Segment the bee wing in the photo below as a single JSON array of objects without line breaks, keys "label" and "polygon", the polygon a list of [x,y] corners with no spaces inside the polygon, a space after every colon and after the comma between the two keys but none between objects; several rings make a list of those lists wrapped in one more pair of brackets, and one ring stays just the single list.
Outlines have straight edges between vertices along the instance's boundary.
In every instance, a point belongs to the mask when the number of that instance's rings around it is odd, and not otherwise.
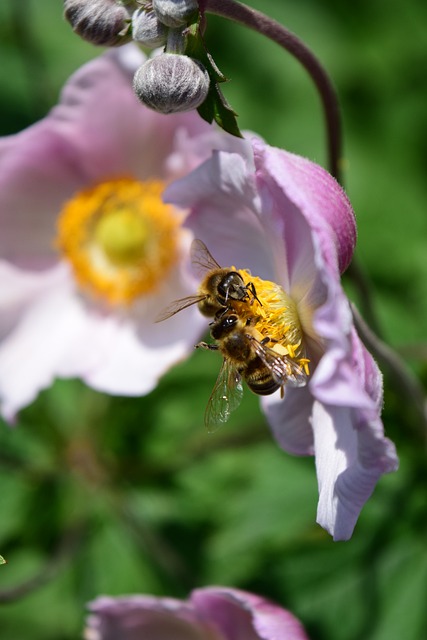
[{"label": "bee wing", "polygon": [[228,421],[231,412],[239,406],[243,395],[243,388],[240,374],[236,370],[227,359],[224,359],[217,379],[208,402],[205,413],[205,422],[208,432],[212,433],[222,424]]},{"label": "bee wing", "polygon": [[198,239],[194,239],[191,245],[190,252],[192,264],[197,275],[201,277],[208,271],[216,270],[221,268],[220,266],[212,256],[204,243]]},{"label": "bee wing", "polygon": [[163,321],[174,315],[180,311],[205,299],[206,295],[193,295],[191,296],[185,297],[174,301],[159,313],[155,320],[156,323]]},{"label": "bee wing", "polygon": [[307,385],[307,375],[302,367],[288,356],[279,354],[272,349],[264,345],[255,338],[251,337],[256,354],[269,369],[275,381],[281,385],[288,384],[294,387],[301,387]]}]

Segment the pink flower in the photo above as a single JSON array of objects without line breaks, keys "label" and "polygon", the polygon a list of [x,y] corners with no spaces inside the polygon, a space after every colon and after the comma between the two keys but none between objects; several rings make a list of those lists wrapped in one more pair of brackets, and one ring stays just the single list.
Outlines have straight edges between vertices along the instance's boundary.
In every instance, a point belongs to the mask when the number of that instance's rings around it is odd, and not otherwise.
[{"label": "pink flower", "polygon": [[[23,132],[0,139],[0,412],[9,420],[57,377],[80,377],[91,387],[115,394],[138,395],[150,392],[163,372],[193,349],[193,338],[185,332],[186,317],[178,315],[163,327],[152,321],[170,299],[192,293],[196,285],[186,266],[191,233],[182,228],[183,212],[161,202],[163,189],[170,180],[189,171],[210,155],[214,133],[195,113],[163,116],[143,107],[132,93],[132,75],[144,58],[137,48],[130,44],[86,64],[70,78],[63,90],[59,104],[43,120]],[[196,308],[191,311],[196,334],[203,325]]]},{"label": "pink flower", "polygon": [[193,591],[187,601],[139,595],[123,597],[100,597],[89,605],[92,614],[89,618],[85,634],[86,640],[138,640],[143,638],[161,640],[276,640],[308,640],[301,624],[291,613],[275,604],[255,595],[234,589],[222,587],[208,587]]},{"label": "pink flower", "polygon": [[258,140],[252,140],[241,153],[218,152],[193,172],[169,186],[165,193],[165,200],[192,210],[186,223],[196,237],[201,239],[221,265],[235,265],[240,269],[249,269],[252,275],[279,284],[296,305],[302,346],[309,361],[310,373],[307,386],[299,388],[286,387],[284,398],[278,393],[263,399],[262,405],[277,441],[284,450],[297,455],[315,455],[319,489],[317,521],[337,539],[347,539],[351,536],[362,506],[370,496],[380,476],[397,468],[398,463],[394,445],[385,437],[380,417],[382,406],[382,378],[377,366],[356,333],[349,304],[340,283],[340,273],[348,266],[354,250],[356,231],[353,211],[343,190],[325,170],[310,161],[269,146]]}]

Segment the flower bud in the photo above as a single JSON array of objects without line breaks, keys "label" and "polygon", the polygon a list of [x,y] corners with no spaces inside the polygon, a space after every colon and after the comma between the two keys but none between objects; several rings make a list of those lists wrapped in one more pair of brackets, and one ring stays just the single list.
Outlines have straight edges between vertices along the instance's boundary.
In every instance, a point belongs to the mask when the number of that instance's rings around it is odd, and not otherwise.
[{"label": "flower bud", "polygon": [[167,27],[161,22],[158,19],[154,12],[147,12],[145,9],[141,8],[133,13],[132,20],[132,31],[133,39],[139,42],[149,48],[155,48],[165,45],[167,38]]},{"label": "flower bud", "polygon": [[154,110],[165,114],[192,110],[201,105],[206,98],[209,90],[209,75],[201,63],[187,56],[167,53],[163,53],[147,61],[139,68],[134,77],[134,91],[142,102],[148,107]]},{"label": "flower bud", "polygon": [[168,27],[175,28],[183,26],[189,23],[193,17],[199,10],[198,0],[153,0],[152,2],[153,8],[159,20]]},{"label": "flower bud", "polygon": [[114,0],[64,0],[64,16],[70,23],[75,33],[95,45],[112,46],[123,44],[131,39],[131,35],[126,33],[130,17],[125,7]]}]

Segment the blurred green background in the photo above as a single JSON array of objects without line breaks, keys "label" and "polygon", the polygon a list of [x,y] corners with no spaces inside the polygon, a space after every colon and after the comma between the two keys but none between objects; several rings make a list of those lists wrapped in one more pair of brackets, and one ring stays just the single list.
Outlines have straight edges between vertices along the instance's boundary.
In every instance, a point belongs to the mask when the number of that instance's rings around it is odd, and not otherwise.
[{"label": "blurred green background", "polygon": [[[142,592],[183,597],[196,585],[223,584],[247,589],[275,599],[302,619],[312,640],[421,640],[427,637],[427,499],[426,431],[402,385],[385,366],[385,422],[387,434],[396,442],[401,460],[399,472],[383,478],[362,513],[351,542],[335,543],[315,523],[317,489],[313,459],[293,458],[277,448],[258,408],[258,400],[248,392],[227,426],[210,436],[203,429],[203,412],[220,365],[211,353],[199,352],[169,373],[153,393],[142,399],[108,398],[75,381],[59,381],[21,414],[17,427],[0,424],[0,552],[9,562],[0,568],[0,640],[69,640],[82,637],[85,603],[101,593],[118,594]],[[344,118],[346,185],[360,224],[357,259],[368,282],[380,333],[402,356],[421,381],[427,382],[427,211],[427,4],[413,0],[361,0],[351,3],[340,0],[254,0],[248,3],[284,23],[311,47],[329,71],[340,95]],[[219,67],[230,79],[223,92],[240,115],[239,126],[259,132],[267,141],[325,164],[325,141],[320,102],[305,71],[290,56],[256,34],[212,16],[208,24],[208,43]],[[2,0],[0,7],[0,134],[15,133],[43,116],[55,102],[60,88],[72,71],[99,52],[79,39],[63,20],[61,0]],[[348,291],[363,308],[357,287],[347,278]]]}]

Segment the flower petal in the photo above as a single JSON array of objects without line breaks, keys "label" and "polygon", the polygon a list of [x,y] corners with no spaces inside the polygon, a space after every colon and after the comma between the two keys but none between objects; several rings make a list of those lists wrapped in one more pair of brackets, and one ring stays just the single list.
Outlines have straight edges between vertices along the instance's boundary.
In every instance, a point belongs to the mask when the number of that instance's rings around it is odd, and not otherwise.
[{"label": "flower petal", "polygon": [[274,395],[262,397],[262,407],[271,428],[274,436],[281,448],[290,453],[297,455],[314,455],[314,445],[311,418],[313,399],[308,387],[298,388],[287,387],[283,399],[279,390]]},{"label": "flower petal", "polygon": [[13,420],[17,411],[32,401],[39,391],[50,385],[57,374],[77,375],[76,362],[79,368],[85,368],[92,364],[96,354],[87,348],[93,336],[89,331],[86,314],[79,299],[74,295],[73,284],[66,268],[62,268],[52,283],[45,277],[46,286],[43,291],[25,307],[14,330],[10,331],[0,346],[0,395],[2,415],[9,421]]},{"label": "flower petal", "polygon": [[57,265],[55,268],[47,270],[41,273],[21,270],[4,261],[0,261],[0,307],[1,311],[0,316],[0,340],[3,340],[17,324],[21,315],[30,304],[40,295],[56,286],[61,286],[64,275],[64,265]]},{"label": "flower petal", "polygon": [[52,116],[63,125],[62,130],[70,143],[74,143],[88,179],[94,181],[115,175],[132,175],[143,180],[152,176],[165,177],[164,162],[174,148],[175,134],[182,126],[193,136],[210,129],[195,112],[171,115],[162,115],[144,107],[135,96],[132,87],[132,79],[135,69],[143,60],[142,53],[137,54],[134,45],[130,44],[110,51],[84,66],[72,76],[64,88],[60,103],[52,112]]},{"label": "flower petal", "polygon": [[86,372],[81,373],[82,378],[92,387],[104,392],[121,395],[142,395],[150,392],[155,386],[161,376],[172,366],[187,356],[206,328],[206,323],[196,309],[189,309],[185,312],[180,313],[169,319],[167,327],[156,325],[152,316],[142,316],[138,322],[129,318],[122,318],[116,315],[111,315],[99,321],[98,348],[102,356],[96,367]]},{"label": "flower petal", "polygon": [[360,416],[353,410],[347,407],[327,406],[315,400],[313,408],[312,422],[315,444],[316,465],[319,488],[319,500],[317,516],[317,522],[323,527],[337,540],[346,540],[351,537],[359,514],[364,504],[371,495],[380,475],[397,469],[397,459],[394,446],[388,439],[384,438],[382,424],[379,418],[360,424]]},{"label": "flower petal", "polygon": [[345,270],[352,258],[356,240],[356,229],[354,213],[349,201],[342,188],[328,172],[318,165],[304,158],[264,144],[259,140],[253,140],[255,162],[258,175],[276,182],[291,203],[300,210],[317,236],[322,252],[323,259],[331,266],[338,265],[341,272]]},{"label": "flower petal", "polygon": [[288,611],[271,602],[252,594],[235,589],[218,587],[209,587],[202,589],[198,589],[192,592],[190,601],[200,613],[218,627],[226,640],[308,640],[305,632],[300,622]]},{"label": "flower petal", "polygon": [[[192,210],[185,223],[197,238],[203,240],[219,264],[225,266],[234,265],[238,268],[251,268],[253,273],[265,278],[273,273],[273,263],[263,227],[258,217],[258,200],[250,173],[249,160],[237,153],[214,152],[212,157],[189,175],[172,183],[165,191],[164,200]],[[246,142],[245,153],[251,151]]]},{"label": "flower petal", "polygon": [[[113,177],[130,175],[140,179],[151,177],[171,177],[165,162],[174,147],[175,133],[183,127],[189,137],[210,129],[196,113],[163,116],[143,107],[134,95],[132,88],[132,73],[143,58],[131,44],[117,50],[111,51],[86,64],[71,77],[63,89],[60,102],[46,118],[19,134],[0,140],[0,219],[2,230],[0,241],[0,256],[24,268],[46,268],[58,260],[54,244],[56,219],[64,203],[77,191],[93,183]],[[137,59],[129,63],[133,55]]]},{"label": "flower petal", "polygon": [[144,638],[155,640],[222,640],[221,636],[215,633],[209,622],[205,622],[191,606],[183,602],[169,598],[158,598],[140,595],[123,597],[100,597],[91,603],[89,607],[92,614],[89,618],[85,634],[86,640],[138,640]]}]

